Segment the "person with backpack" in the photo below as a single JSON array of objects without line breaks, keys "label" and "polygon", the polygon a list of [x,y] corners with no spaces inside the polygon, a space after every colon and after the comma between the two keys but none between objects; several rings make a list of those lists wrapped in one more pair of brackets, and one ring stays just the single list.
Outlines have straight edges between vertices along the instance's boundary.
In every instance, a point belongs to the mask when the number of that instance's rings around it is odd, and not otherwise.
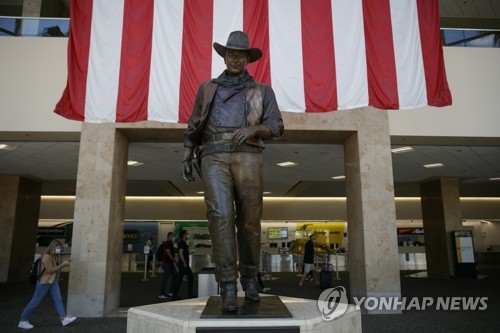
[{"label": "person with backpack", "polygon": [[162,249],[162,254],[160,254],[161,259],[162,263],[162,268],[163,272],[161,281],[159,298],[164,299],[168,298],[166,292],[166,286],[170,275],[172,275],[171,282],[171,293],[174,301],[175,300],[179,299],[177,293],[178,290],[176,281],[179,270],[178,265],[175,259],[174,248],[174,236],[172,232],[168,232],[167,236],[167,240],[160,246]]},{"label": "person with backpack", "polygon": [[61,254],[64,250],[63,245],[59,240],[53,240],[49,245],[47,249],[43,254],[41,259],[39,279],[36,282],[36,287],[32,298],[22,312],[18,328],[25,329],[32,329],[34,326],[29,322],[29,318],[32,312],[41,302],[47,293],[50,293],[56,310],[63,326],[65,326],[76,320],[76,317],[66,314],[62,300],[59,284],[59,277],[61,269],[69,265],[71,261],[62,261]]}]

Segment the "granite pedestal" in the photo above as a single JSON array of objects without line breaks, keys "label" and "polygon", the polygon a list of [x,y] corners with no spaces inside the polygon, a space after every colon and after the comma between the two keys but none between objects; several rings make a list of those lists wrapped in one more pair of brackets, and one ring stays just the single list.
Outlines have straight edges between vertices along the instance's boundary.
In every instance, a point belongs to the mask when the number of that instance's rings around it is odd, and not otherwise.
[{"label": "granite pedestal", "polygon": [[[227,316],[221,318],[216,315],[212,318],[202,317],[210,297],[205,297],[130,308],[128,312],[127,333],[138,332],[144,333],[177,332],[193,333],[200,332],[243,332],[250,331],[254,333],[263,332],[295,332],[336,333],[361,332],[361,312],[355,309],[355,305],[350,305],[343,315],[333,320],[327,321],[323,319],[317,305],[317,301],[313,300],[279,296],[262,296],[261,300],[263,307],[279,298],[291,315],[275,318],[257,315],[258,311],[255,316],[242,316],[240,312],[233,317]],[[269,297],[269,302],[265,298]]]},{"label": "granite pedestal", "polygon": [[237,297],[238,309],[236,312],[225,313],[221,311],[221,296],[210,296],[208,299],[205,307],[200,317],[202,319],[256,319],[271,318],[275,319],[282,318],[292,318],[292,315],[279,296],[271,296],[261,297],[260,302],[250,301],[246,301],[244,297]]}]

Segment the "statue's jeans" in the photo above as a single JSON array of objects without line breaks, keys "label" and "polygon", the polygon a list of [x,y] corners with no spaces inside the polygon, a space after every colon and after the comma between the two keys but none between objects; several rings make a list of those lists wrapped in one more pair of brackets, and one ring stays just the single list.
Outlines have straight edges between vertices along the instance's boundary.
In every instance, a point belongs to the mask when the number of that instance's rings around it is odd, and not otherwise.
[{"label": "statue's jeans", "polygon": [[[260,153],[234,152],[228,153],[209,154],[202,158],[202,173],[209,226],[212,243],[213,258],[216,265],[215,274],[218,283],[234,281],[238,278],[238,273],[244,277],[255,277],[258,272],[260,256],[261,219],[262,213],[263,173],[263,159]],[[237,264],[239,255],[239,266]]]}]

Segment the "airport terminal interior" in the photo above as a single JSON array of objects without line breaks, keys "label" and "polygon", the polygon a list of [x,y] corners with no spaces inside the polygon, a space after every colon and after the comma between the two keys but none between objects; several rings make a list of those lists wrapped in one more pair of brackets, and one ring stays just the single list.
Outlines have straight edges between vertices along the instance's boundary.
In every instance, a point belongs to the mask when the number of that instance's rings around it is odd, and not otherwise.
[{"label": "airport terminal interior", "polygon": [[[464,118],[456,117],[457,128],[444,116],[434,113],[436,123],[450,125],[433,129],[432,119],[423,127],[416,115],[415,127],[403,121],[404,114],[391,114],[380,122],[390,128],[389,164],[379,164],[393,169],[385,173],[361,168],[383,190],[356,188],[346,176],[351,172],[353,157],[350,133],[334,130],[321,133],[296,124],[295,118],[286,118],[300,129],[284,135],[283,140],[267,143],[264,152],[264,213],[261,225],[261,257],[259,269],[263,284],[258,288],[263,296],[272,295],[317,301],[324,290],[311,276],[300,287],[305,243],[313,233],[316,237],[315,276],[327,270],[333,287],[344,287],[351,303],[368,289],[383,296],[395,295],[408,299],[456,299],[462,306],[466,299],[484,300],[485,308],[471,310],[461,307],[449,310],[415,306],[399,311],[376,312],[364,309],[361,314],[362,332],[499,332],[500,303],[500,134],[494,121],[498,120],[497,89],[488,85],[478,89],[478,82],[500,83],[500,0],[439,0],[442,38],[450,85],[458,113],[476,104],[479,121],[488,125],[484,135]],[[214,267],[201,179],[186,184],[181,177],[178,165],[182,158],[182,126],[117,128],[127,140],[111,144],[108,125],[62,121],[65,131],[38,131],[36,126],[23,130],[16,110],[3,120],[1,115],[11,104],[0,103],[0,217],[0,228],[5,230],[0,258],[0,327],[2,332],[16,332],[20,314],[32,295],[34,286],[25,279],[30,263],[42,254],[54,238],[64,242],[64,259],[88,257],[97,258],[97,265],[109,265],[111,273],[105,279],[112,287],[105,286],[95,294],[104,299],[93,311],[85,293],[95,286],[88,282],[77,285],[70,265],[62,271],[60,284],[64,303],[71,309],[86,308],[72,326],[60,327],[51,300],[47,296],[32,317],[36,332],[127,332],[127,311],[131,308],[160,303],[176,303],[170,298],[158,299],[162,270],[154,252],[172,231],[178,241],[181,230],[188,230],[195,292],[199,297],[211,296],[213,285],[204,274]],[[58,79],[64,84],[66,68],[58,60],[64,59],[69,28],[69,0],[0,0],[0,45],[25,50],[30,40],[48,54],[57,54]],[[114,187],[120,187],[123,195],[123,213],[115,213],[115,201],[94,206],[95,210],[108,210],[110,231],[120,243],[118,252],[99,244],[85,254],[80,253],[83,236],[87,233],[98,239],[100,233],[91,227],[79,228],[76,224],[87,219],[83,198],[92,194],[81,189],[83,179],[92,179],[92,185],[98,188],[101,176],[88,169],[89,155],[84,155],[94,135],[113,147],[126,166],[120,171],[108,174]],[[368,208],[350,206],[348,193],[383,201],[386,195],[390,198],[387,210],[372,218]],[[63,87],[47,87],[41,89],[56,96],[55,105]],[[1,70],[6,72],[15,56],[3,59],[0,53]],[[10,85],[3,83],[0,96],[8,101]],[[179,293],[181,300],[188,299],[185,279]],[[97,188],[96,201],[110,199]],[[26,63],[29,73],[44,65]],[[468,74],[471,84],[462,79],[462,71]],[[23,55],[17,66],[32,58]],[[474,64],[465,61],[471,57],[478,57]],[[149,249],[145,243],[151,238],[154,245]],[[103,158],[103,165],[117,163]],[[23,39],[19,46],[9,40]],[[90,281],[92,268],[84,273]],[[7,75],[15,86],[14,75]],[[16,130],[9,130],[9,121]],[[147,268],[148,259],[154,264]]]}]

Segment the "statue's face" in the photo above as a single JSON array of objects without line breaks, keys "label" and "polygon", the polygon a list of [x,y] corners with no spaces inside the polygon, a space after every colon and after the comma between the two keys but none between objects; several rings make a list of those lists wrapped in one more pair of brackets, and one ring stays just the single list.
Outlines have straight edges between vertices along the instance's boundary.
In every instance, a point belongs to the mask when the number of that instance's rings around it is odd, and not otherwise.
[{"label": "statue's face", "polygon": [[245,51],[227,50],[225,57],[225,62],[227,69],[227,74],[230,76],[241,76],[245,73],[248,62],[248,55]]}]

